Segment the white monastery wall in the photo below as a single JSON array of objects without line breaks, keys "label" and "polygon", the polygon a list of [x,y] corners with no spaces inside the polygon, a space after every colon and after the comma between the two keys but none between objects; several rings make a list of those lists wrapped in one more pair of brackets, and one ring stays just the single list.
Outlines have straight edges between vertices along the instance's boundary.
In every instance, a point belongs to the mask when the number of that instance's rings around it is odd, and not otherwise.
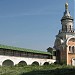
[{"label": "white monastery wall", "polygon": [[20,57],[12,56],[8,56],[0,55],[0,64],[2,67],[2,63],[6,60],[11,60],[14,64],[15,65],[19,63],[20,61],[24,61],[28,64],[26,65],[30,65],[34,62],[38,62],[40,66],[41,65],[42,65],[46,62],[48,62],[50,64],[56,62],[56,60],[50,59],[45,59],[35,58],[31,58],[27,57],[29,58],[25,57]]}]

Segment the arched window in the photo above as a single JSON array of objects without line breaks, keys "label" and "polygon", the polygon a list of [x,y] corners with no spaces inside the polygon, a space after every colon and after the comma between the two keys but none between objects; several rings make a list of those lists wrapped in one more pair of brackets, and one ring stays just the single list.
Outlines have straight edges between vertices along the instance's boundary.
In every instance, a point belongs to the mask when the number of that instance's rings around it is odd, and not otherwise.
[{"label": "arched window", "polygon": [[71,53],[72,48],[71,50],[71,46],[69,46],[69,50]]},{"label": "arched window", "polygon": [[74,53],[74,45],[72,48],[72,53]]},{"label": "arched window", "polygon": [[75,52],[75,45],[74,47],[74,54]]}]

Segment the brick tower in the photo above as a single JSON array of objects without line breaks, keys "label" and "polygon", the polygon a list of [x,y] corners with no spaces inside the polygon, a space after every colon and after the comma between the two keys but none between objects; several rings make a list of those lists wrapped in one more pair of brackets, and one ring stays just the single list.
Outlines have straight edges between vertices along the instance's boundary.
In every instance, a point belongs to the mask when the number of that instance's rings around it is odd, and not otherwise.
[{"label": "brick tower", "polygon": [[68,3],[65,3],[65,11],[63,16],[61,20],[62,29],[60,30],[59,31],[58,35],[56,35],[56,39],[54,45],[55,50],[56,48],[56,59],[58,63],[64,63],[68,65],[75,65],[75,33],[73,24],[73,20],[74,20],[70,14],[69,10],[68,9]]}]

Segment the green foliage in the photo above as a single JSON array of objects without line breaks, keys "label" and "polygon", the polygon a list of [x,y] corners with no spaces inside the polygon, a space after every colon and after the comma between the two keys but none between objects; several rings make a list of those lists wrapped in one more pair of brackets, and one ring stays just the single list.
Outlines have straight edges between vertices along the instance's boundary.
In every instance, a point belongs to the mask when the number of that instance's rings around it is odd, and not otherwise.
[{"label": "green foliage", "polygon": [[1,67],[0,65],[0,75],[75,75],[75,67],[71,66],[61,65],[63,66],[56,64],[58,65],[50,64],[52,65],[38,66],[17,66],[19,65],[13,66],[3,66]]}]

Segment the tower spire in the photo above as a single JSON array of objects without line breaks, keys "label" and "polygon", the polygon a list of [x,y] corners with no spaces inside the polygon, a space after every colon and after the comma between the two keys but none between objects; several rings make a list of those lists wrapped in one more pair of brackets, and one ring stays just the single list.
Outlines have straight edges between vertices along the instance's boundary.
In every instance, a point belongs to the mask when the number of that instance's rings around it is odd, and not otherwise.
[{"label": "tower spire", "polygon": [[69,7],[68,2],[66,2],[65,5],[65,11],[63,16],[61,20],[62,27],[62,31],[65,32],[73,32],[74,31],[73,28],[73,18],[72,18],[68,9],[68,5]]},{"label": "tower spire", "polygon": [[65,9],[64,16],[69,16],[70,18],[70,13],[68,9],[68,2],[66,2],[65,5]]},{"label": "tower spire", "polygon": [[65,11],[63,16],[61,20],[61,21],[65,19],[69,19],[73,20],[72,16],[70,15],[69,8],[68,0],[66,0],[65,7]]}]

